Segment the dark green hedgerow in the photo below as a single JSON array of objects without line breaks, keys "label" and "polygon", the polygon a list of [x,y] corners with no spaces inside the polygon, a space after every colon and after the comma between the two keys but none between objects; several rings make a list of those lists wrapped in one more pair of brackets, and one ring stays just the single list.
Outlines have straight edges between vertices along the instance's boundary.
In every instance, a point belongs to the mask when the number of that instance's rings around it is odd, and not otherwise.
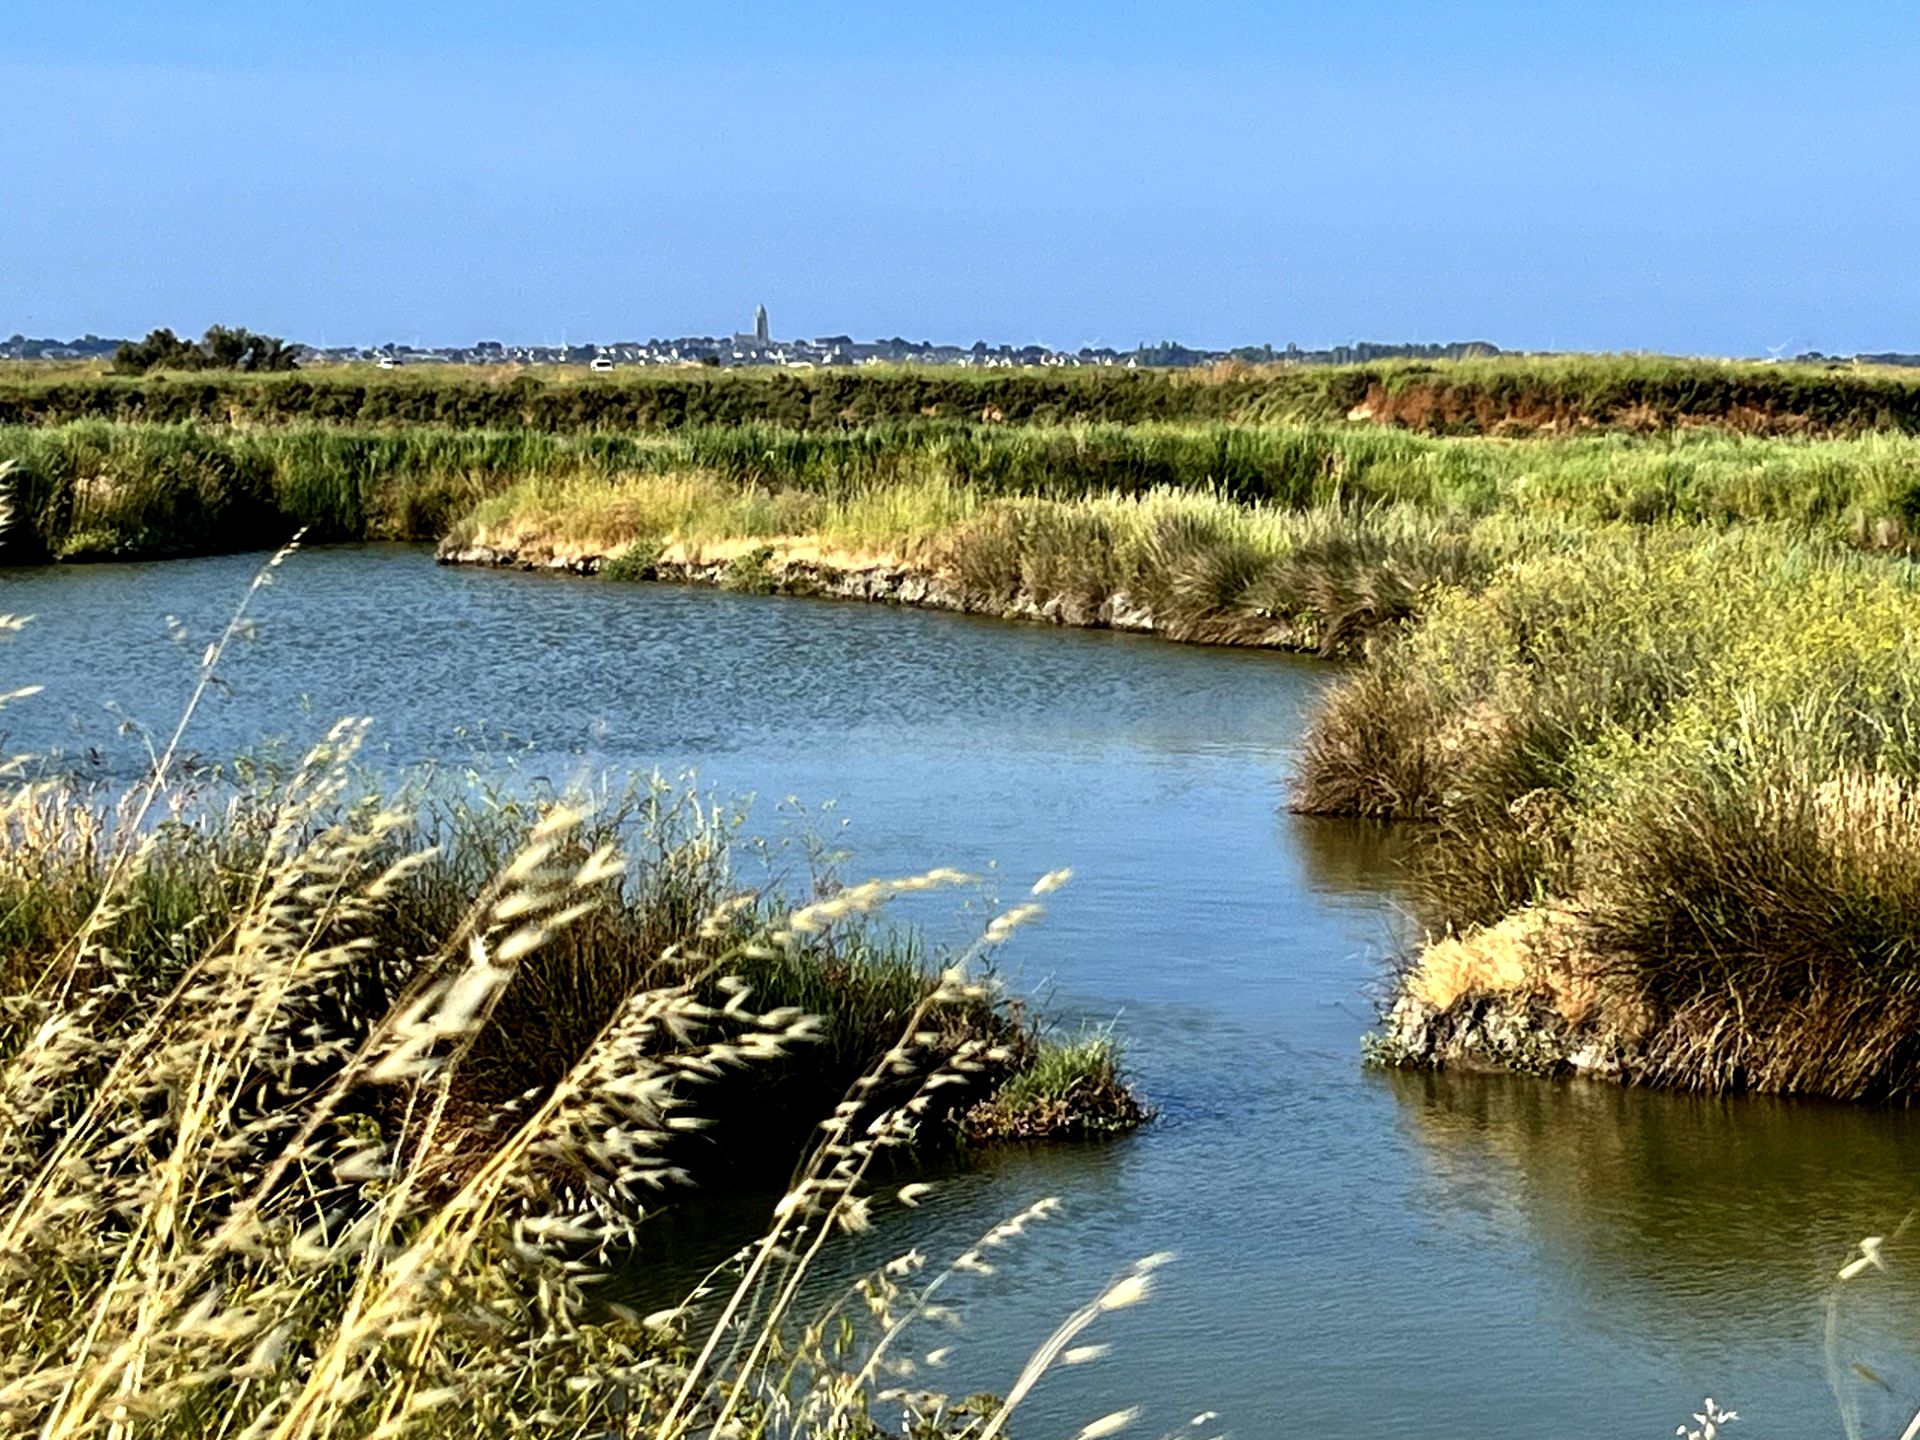
[{"label": "dark green hedgerow", "polygon": [[853,372],[639,372],[617,379],[545,378],[529,373],[480,375],[439,366],[399,374],[302,372],[290,376],[168,375],[140,377],[0,376],[0,423],[50,424],[82,419],[175,423],[186,421],[261,424],[322,422],[380,426],[428,424],[461,428],[573,430],[664,430],[717,425],[768,425],[794,429],[858,427],[882,422],[990,419],[999,423],[1136,422],[1227,418],[1253,398],[1281,387],[1313,395],[1324,383],[1280,381],[1245,373],[1217,379],[1153,372],[1087,370],[1068,373],[1002,372],[898,368]]},{"label": "dark green hedgerow", "polygon": [[932,419],[1024,424],[1340,420],[1359,409],[1376,421],[1451,433],[1598,427],[1646,431],[1698,425],[1775,433],[1850,434],[1872,429],[1920,429],[1920,379],[1899,371],[1636,356],[1580,355],[1299,367],[1227,365],[1204,371],[1085,369],[992,371],[900,366],[840,371],[637,370],[610,379],[573,372],[431,366],[395,373],[352,367],[277,375],[183,373],[125,377],[30,369],[0,370],[0,423],[50,424],[85,419],[171,423],[438,425],[463,428],[620,431],[754,424],[796,429],[833,429]]}]

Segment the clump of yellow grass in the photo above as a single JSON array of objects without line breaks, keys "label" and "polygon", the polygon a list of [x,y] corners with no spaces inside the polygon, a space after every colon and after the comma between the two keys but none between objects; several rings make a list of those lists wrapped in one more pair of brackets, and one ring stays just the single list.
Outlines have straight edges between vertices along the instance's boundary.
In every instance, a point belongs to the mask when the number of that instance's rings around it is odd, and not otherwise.
[{"label": "clump of yellow grass", "polygon": [[1578,1025],[1595,1014],[1602,994],[1591,957],[1583,951],[1576,920],[1561,907],[1525,907],[1491,924],[1435,940],[1422,950],[1403,981],[1404,993],[1443,1012],[1466,1000],[1490,998],[1543,999],[1570,1024]]}]

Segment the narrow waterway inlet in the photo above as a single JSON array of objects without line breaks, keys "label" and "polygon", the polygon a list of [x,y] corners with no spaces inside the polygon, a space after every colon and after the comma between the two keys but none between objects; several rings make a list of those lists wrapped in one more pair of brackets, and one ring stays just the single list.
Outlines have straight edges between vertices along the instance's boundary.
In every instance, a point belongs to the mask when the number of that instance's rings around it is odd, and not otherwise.
[{"label": "narrow waterway inlet", "polygon": [[[755,796],[753,829],[774,837],[810,826],[850,852],[849,879],[951,865],[1000,876],[1009,897],[1057,866],[1076,876],[1008,952],[1009,982],[1070,1024],[1113,1024],[1160,1122],[1119,1143],[991,1153],[919,1210],[893,1210],[840,1271],[916,1245],[937,1260],[1044,1194],[1062,1198],[1061,1213],[955,1298],[967,1322],[951,1363],[954,1391],[1004,1387],[1032,1345],[1112,1271],[1147,1252],[1177,1250],[1152,1303],[1111,1317],[1115,1359],[1055,1377],[1028,1408],[1022,1434],[1071,1433],[1086,1417],[1137,1401],[1160,1432],[1211,1409],[1237,1434],[1494,1436],[1669,1434],[1706,1393],[1741,1410],[1750,1437],[1838,1429],[1824,1368],[1829,1285],[1856,1239],[1895,1228],[1912,1204],[1920,1122],[1908,1112],[1657,1094],[1493,1076],[1379,1074],[1358,1059],[1385,965],[1403,942],[1392,835],[1362,825],[1291,818],[1283,802],[1304,719],[1334,671],[1317,661],[882,607],[440,567],[419,547],[350,547],[299,554],[258,604],[259,636],[238,650],[188,739],[197,754],[221,759],[274,738],[291,753],[344,713],[373,716],[372,758],[387,767],[469,763],[502,779],[576,780],[691,767],[716,794]],[[37,617],[8,647],[11,682],[47,688],[6,712],[10,749],[47,753],[111,784],[137,776],[147,751],[128,723],[165,732],[191,689],[194,661],[244,592],[260,557],[0,572],[0,610]],[[1843,1313],[1844,1350],[1904,1394],[1915,1368],[1897,1308]],[[976,920],[941,904],[913,916],[954,937]]]}]

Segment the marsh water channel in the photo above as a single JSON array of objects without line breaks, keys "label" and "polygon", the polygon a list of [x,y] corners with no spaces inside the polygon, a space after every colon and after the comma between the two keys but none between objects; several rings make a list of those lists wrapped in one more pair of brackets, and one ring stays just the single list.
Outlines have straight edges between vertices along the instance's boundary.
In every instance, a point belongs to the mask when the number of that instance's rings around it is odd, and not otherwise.
[{"label": "marsh water channel", "polygon": [[[1042,1195],[1060,1196],[1060,1214],[951,1296],[965,1319],[946,1386],[1005,1389],[1033,1344],[1122,1264],[1152,1251],[1178,1251],[1153,1300],[1102,1323],[1113,1357],[1047,1381],[1017,1432],[1060,1436],[1124,1403],[1148,1408],[1141,1434],[1176,1429],[1204,1410],[1237,1435],[1493,1437],[1669,1435],[1706,1394],[1742,1411],[1745,1436],[1840,1433],[1825,1357],[1828,1288],[1854,1240],[1896,1227],[1920,1191],[1920,1121],[1908,1112],[1684,1097],[1508,1077],[1378,1073],[1359,1058],[1386,963],[1403,942],[1393,837],[1362,826],[1290,817],[1283,802],[1306,716],[1335,671],[1311,660],[851,604],[439,568],[417,548],[364,546],[301,553],[258,603],[259,635],[234,655],[189,744],[210,759],[277,737],[297,748],[343,713],[372,715],[375,763],[458,762],[556,781],[695,767],[705,788],[757,797],[751,825],[770,835],[810,825],[850,852],[849,879],[954,865],[999,876],[1009,898],[1046,870],[1071,865],[1076,877],[1006,952],[1006,978],[1068,1024],[1114,1024],[1158,1122],[1115,1143],[993,1153],[945,1183],[937,1203],[889,1212],[843,1269],[917,1246],[937,1261]],[[0,610],[37,616],[4,656],[16,683],[47,687],[6,712],[12,749],[54,750],[109,783],[137,774],[145,752],[121,723],[172,724],[199,652],[242,594],[261,557],[0,572]],[[1854,1379],[1869,1421],[1898,1434],[1920,1326],[1885,1284],[1840,1313],[1839,1352],[1884,1383]],[[955,939],[976,922],[946,898],[912,917]],[[745,1207],[702,1200],[723,1230]],[[169,640],[167,616],[185,623],[191,642]]]}]

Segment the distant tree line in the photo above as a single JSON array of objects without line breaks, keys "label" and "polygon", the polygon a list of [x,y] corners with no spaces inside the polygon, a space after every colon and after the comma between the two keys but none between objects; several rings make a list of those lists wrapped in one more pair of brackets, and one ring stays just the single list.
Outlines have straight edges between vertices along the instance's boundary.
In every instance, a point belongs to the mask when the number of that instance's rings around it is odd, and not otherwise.
[{"label": "distant tree line", "polygon": [[113,354],[113,368],[121,373],[139,374],[158,369],[183,370],[231,370],[255,372],[283,372],[298,369],[295,349],[280,338],[252,332],[244,328],[213,325],[198,342],[180,338],[167,328],[154,329],[141,342],[123,342]]}]

